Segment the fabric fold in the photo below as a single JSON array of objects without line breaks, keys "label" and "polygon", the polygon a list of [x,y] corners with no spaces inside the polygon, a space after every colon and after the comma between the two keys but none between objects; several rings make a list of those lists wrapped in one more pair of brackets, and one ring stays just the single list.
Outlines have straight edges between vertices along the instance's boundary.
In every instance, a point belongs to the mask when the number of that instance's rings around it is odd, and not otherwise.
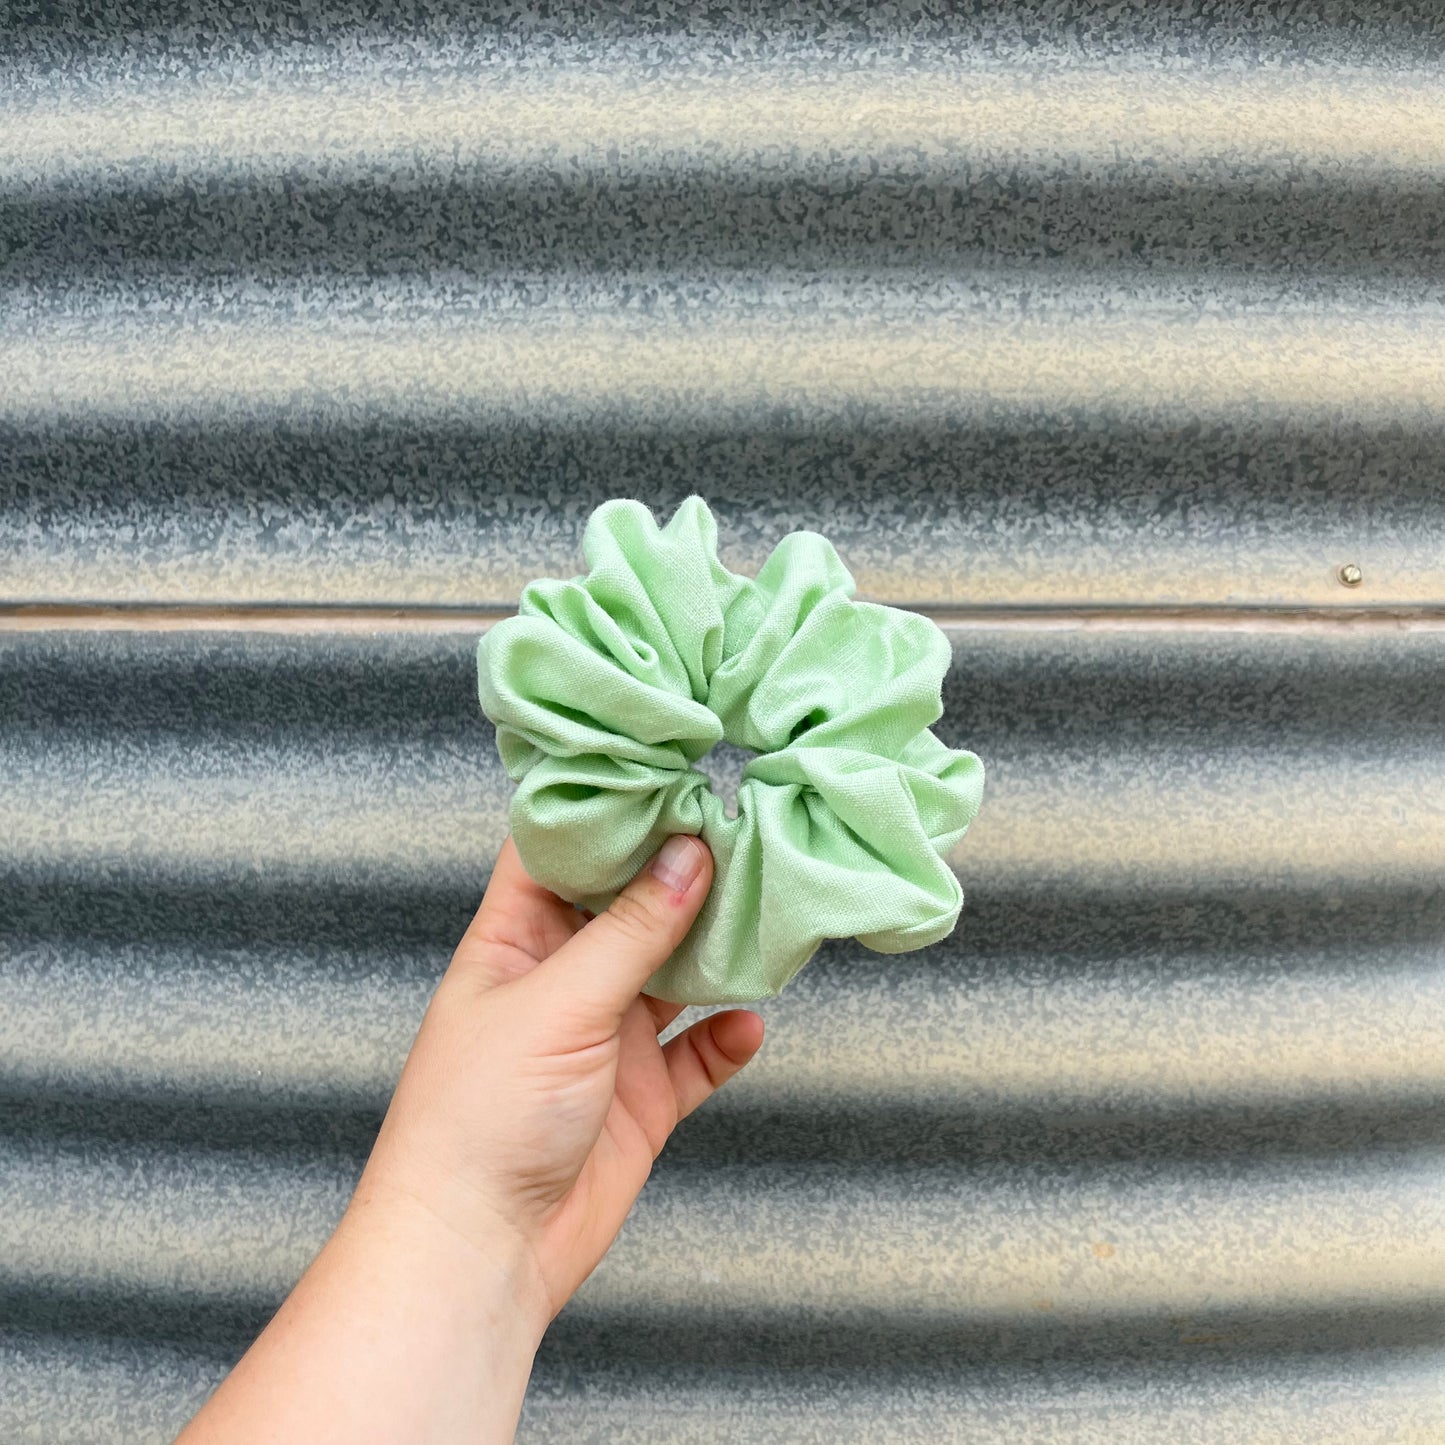
[{"label": "fabric fold", "polygon": [[[963,892],[945,856],[964,834],[982,803],[983,766],[974,754],[948,747],[933,733],[952,650],[939,628],[920,614],[855,600],[855,582],[826,537],[804,530],[782,538],[754,579],[733,574],[718,561],[716,522],[701,496],[690,496],[662,528],[640,501],[613,498],[591,514],[582,544],[589,572],[570,579],[538,579],[524,590],[517,616],[495,624],[478,643],[478,693],[509,775],[518,785],[509,813],[514,842],[532,878],[570,901],[601,912],[673,832],[697,833],[713,851],[716,875],[707,900],[682,945],[647,985],[653,996],[685,1004],[743,1003],[778,993],[828,938],[852,938],[885,955],[921,947],[948,935],[959,917]],[[723,739],[751,752],[732,817],[695,764]]]}]

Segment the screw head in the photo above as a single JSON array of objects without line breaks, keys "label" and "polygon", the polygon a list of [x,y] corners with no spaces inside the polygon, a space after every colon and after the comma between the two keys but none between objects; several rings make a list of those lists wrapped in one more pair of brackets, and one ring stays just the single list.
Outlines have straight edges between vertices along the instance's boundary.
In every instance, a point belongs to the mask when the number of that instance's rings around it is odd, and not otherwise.
[{"label": "screw head", "polygon": [[1353,563],[1348,563],[1339,567],[1337,575],[1340,583],[1348,587],[1354,587],[1360,585],[1363,579],[1363,575],[1359,566]]}]

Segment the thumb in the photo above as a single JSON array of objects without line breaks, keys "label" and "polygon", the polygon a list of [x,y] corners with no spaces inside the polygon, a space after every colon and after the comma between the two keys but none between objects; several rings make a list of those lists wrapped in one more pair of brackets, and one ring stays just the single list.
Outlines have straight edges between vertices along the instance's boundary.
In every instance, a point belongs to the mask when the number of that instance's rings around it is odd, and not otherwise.
[{"label": "thumb", "polygon": [[714,874],[711,852],[699,837],[679,833],[669,838],[650,862],[620,892],[606,911],[592,919],[531,973],[530,982],[549,997],[546,1010],[562,1012],[584,1027],[613,1032],[649,977],[664,964],[687,933],[707,895]]}]

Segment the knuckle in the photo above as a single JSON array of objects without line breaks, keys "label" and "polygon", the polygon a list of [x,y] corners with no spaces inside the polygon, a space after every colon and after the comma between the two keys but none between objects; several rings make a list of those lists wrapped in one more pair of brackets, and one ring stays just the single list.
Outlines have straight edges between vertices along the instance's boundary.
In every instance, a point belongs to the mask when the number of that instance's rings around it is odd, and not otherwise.
[{"label": "knuckle", "polygon": [[609,907],[607,913],[614,926],[631,939],[642,941],[655,935],[659,926],[659,919],[649,905],[634,892],[624,891],[617,896]]},{"label": "knuckle", "polygon": [[709,1031],[705,1039],[699,1034],[688,1035],[692,1050],[706,1080],[713,1089],[719,1088],[727,1077],[726,1062]]}]

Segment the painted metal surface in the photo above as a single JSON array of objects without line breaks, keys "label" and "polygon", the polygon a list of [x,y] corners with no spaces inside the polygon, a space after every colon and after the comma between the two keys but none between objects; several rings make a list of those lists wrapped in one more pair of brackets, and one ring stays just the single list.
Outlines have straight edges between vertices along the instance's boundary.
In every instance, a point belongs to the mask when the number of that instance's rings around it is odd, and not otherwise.
[{"label": "painted metal surface", "polygon": [[[1129,1439],[1186,1420],[1220,1440],[1249,1419],[1260,1439],[1305,1402],[1334,1428],[1365,1407],[1371,1422],[1345,1439],[1426,1439],[1445,1422],[1440,1376],[1445,1292],[1445,900],[1437,877],[1445,846],[1445,629],[1151,630],[957,627],[942,735],[988,755],[994,795],[957,860],[970,897],[964,925],[944,946],[893,960],[831,945],[767,1011],[772,1030],[766,1059],[679,1135],[620,1244],[559,1324],[543,1353],[528,1422],[531,1438],[680,1438],[766,1435],[778,1408],[802,1439],[836,1432],[1085,1440],[1148,1402]],[[35,632],[6,639],[0,678],[6,789],[4,1203],[9,1364],[32,1426],[58,1403],[46,1385],[100,1352],[85,1401],[111,1379],[118,1419],[163,1436],[282,1295],[341,1208],[431,985],[478,894],[503,828],[508,786],[475,708],[467,637],[304,638]],[[778,1371],[817,1374],[794,1398]]]},{"label": "painted metal surface", "polygon": [[[868,595],[920,605],[1442,605],[1440,470],[1445,459],[1445,121],[1437,65],[1443,30],[1433,7],[1363,6],[1312,19],[1290,4],[1126,6],[1050,3],[974,7],[609,7],[329,6],[301,21],[284,6],[249,7],[245,22],[193,1],[104,18],[79,5],[0,25],[0,437],[11,481],[0,501],[0,601],[505,605],[530,577],[572,566],[584,515],[619,490],[668,508],[692,489],[713,498],[738,563],[757,563],[783,531],[826,516]],[[1353,563],[1363,583],[1346,594],[1337,569]]]},{"label": "painted metal surface", "polygon": [[[483,888],[510,795],[474,694],[470,609],[506,609],[532,575],[577,571],[581,521],[603,496],[709,497],[731,565],[749,569],[792,526],[828,531],[869,596],[938,610],[956,648],[939,734],[987,759],[991,795],[955,860],[969,900],[953,939],[896,959],[830,944],[767,1013],[765,1056],[677,1135],[621,1241],[543,1344],[523,1440],[1433,1441],[1445,1436],[1445,414],[1443,18],[1435,5],[1085,4],[794,6],[249,5],[242,20],[206,0],[100,7],[77,2],[0,17],[0,1437],[40,1442],[167,1439],[265,1319],[343,1206],[428,993]],[[718,749],[720,788],[741,761]]]}]

